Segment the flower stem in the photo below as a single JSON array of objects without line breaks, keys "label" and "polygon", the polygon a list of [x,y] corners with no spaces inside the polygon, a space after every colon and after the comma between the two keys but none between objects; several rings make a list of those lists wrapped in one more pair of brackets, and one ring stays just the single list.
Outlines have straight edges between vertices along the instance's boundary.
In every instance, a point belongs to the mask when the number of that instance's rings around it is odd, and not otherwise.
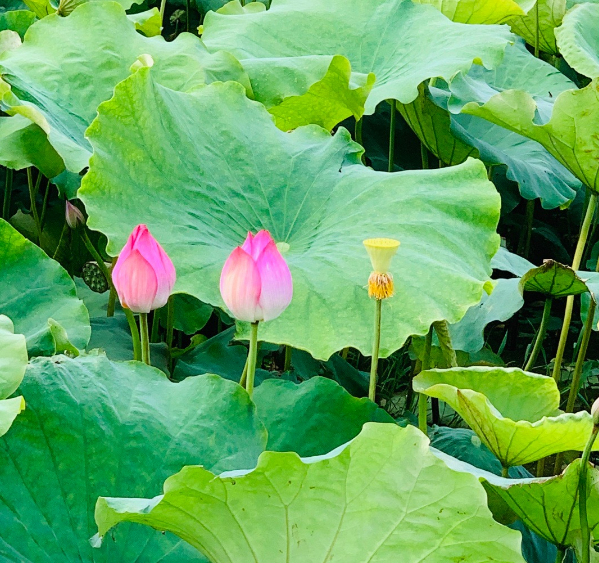
[{"label": "flower stem", "polygon": [[599,432],[599,425],[595,424],[582,456],[579,477],[579,484],[578,488],[579,496],[579,511],[582,539],[582,559],[579,563],[590,563],[590,533],[588,521],[587,504],[587,480],[589,460],[593,446]]},{"label": "flower stem", "polygon": [[536,33],[534,51],[534,56],[539,59],[540,47],[540,25],[539,8],[539,4],[540,0],[538,0],[535,4],[536,26]]},{"label": "flower stem", "polygon": [[527,201],[526,212],[526,219],[525,228],[522,230],[518,247],[518,253],[525,258],[528,258],[530,248],[533,224],[534,220],[535,200],[533,199]]},{"label": "flower stem", "polygon": [[394,168],[395,144],[396,115],[397,113],[396,104],[396,100],[392,99],[390,102],[391,108],[390,128],[389,137],[389,147],[388,168],[388,172],[393,172]]},{"label": "flower stem", "polygon": [[422,169],[429,169],[429,155],[428,150],[427,148],[423,142],[420,143],[421,151],[421,155]]},{"label": "flower stem", "polygon": [[[562,327],[554,364],[553,377],[556,382],[559,382],[561,375],[561,367],[564,353],[569,331],[574,302],[574,296],[567,296],[566,305]],[[593,192],[589,200],[576,248],[572,264],[572,268],[576,270],[579,268],[582,256],[587,240],[592,221],[594,217],[597,204],[597,195]]]},{"label": "flower stem", "polygon": [[541,321],[535,342],[529,358],[524,367],[525,372],[533,368],[537,357],[543,343],[550,316],[550,314],[552,303],[552,297],[547,297],[545,303]]},{"label": "flower stem", "polygon": [[12,169],[6,168],[5,188],[3,204],[2,218],[6,220],[10,219],[9,218],[11,201],[13,186],[14,170]]},{"label": "flower stem", "polygon": [[133,349],[133,359],[136,361],[141,361],[141,347],[140,336],[137,324],[134,316],[131,310],[123,306],[123,310],[127,319],[132,337]]},{"label": "flower stem", "polygon": [[164,27],[164,17],[166,5],[166,0],[161,0],[160,8],[161,26],[162,27]]},{"label": "flower stem", "polygon": [[371,361],[370,379],[369,386],[369,399],[375,402],[376,397],[377,373],[380,344],[381,322],[382,299],[375,299],[376,306],[375,311],[374,336],[373,349]]},{"label": "flower stem", "polygon": [[116,290],[112,281],[112,272],[116,264],[117,258],[118,257],[114,257],[112,263],[111,269],[109,273],[110,277],[108,281],[109,285],[109,296],[107,308],[107,317],[113,317],[114,315],[116,303],[116,296],[117,298]]},{"label": "flower stem", "polygon": [[169,371],[172,371],[172,347],[173,343],[174,323],[174,297],[175,296],[171,295],[168,300],[167,305],[167,317],[166,338],[166,342],[168,351],[169,365]]},{"label": "flower stem", "polygon": [[40,220],[40,230],[43,231],[45,224],[47,209],[48,202],[50,189],[50,179],[47,179],[46,188],[44,194],[42,206],[42,210]]},{"label": "flower stem", "polygon": [[253,394],[255,373],[257,358],[258,330],[259,320],[250,324],[250,337],[248,359],[248,363],[246,387],[248,394],[251,398]]},{"label": "flower stem", "polygon": [[89,237],[84,226],[80,229],[81,237],[85,245],[89,252],[96,261],[100,269],[105,277],[108,284],[111,289],[114,287],[112,282],[112,278],[108,269],[104,261],[94,246]]},{"label": "flower stem", "polygon": [[[428,402],[427,397],[424,393],[420,393],[418,399],[418,418],[419,428],[426,436],[428,432],[427,421]],[[425,340],[425,346],[421,372],[430,368],[430,358],[432,345],[433,327],[431,324],[431,326]]]},{"label": "flower stem", "polygon": [[139,313],[140,323],[141,350],[142,361],[146,364],[150,366],[150,343],[149,339],[148,318],[148,313]]}]

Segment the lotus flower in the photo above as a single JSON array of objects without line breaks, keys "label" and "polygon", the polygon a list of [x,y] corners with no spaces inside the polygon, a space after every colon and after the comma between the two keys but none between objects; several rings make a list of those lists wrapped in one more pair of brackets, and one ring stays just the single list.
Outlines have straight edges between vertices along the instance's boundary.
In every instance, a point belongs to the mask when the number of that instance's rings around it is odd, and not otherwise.
[{"label": "lotus flower", "polygon": [[113,282],[122,306],[127,308],[136,313],[147,313],[166,304],[176,281],[176,272],[172,262],[161,246],[153,237],[145,225],[138,225],[133,231],[119,256],[112,273]]},{"label": "lotus flower", "polygon": [[221,274],[220,285],[221,294],[226,305],[236,319],[249,322],[266,321],[277,318],[291,302],[293,290],[292,279],[289,268],[268,231],[263,230],[254,235],[250,231],[243,245],[234,249],[226,261]]},{"label": "lotus flower", "polygon": [[72,204],[67,200],[65,210],[65,218],[68,225],[71,229],[75,229],[79,226],[85,224],[85,219],[83,213],[76,206]]},{"label": "lotus flower", "polygon": [[594,424],[595,426],[599,426],[599,397],[594,403],[592,406],[591,410],[591,414],[593,418]]}]

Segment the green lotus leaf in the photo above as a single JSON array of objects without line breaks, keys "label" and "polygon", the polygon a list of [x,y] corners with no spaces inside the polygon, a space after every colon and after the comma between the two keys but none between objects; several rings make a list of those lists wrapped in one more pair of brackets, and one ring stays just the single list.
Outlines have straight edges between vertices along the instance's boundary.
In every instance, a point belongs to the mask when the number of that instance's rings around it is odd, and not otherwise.
[{"label": "green lotus leaf", "polygon": [[535,265],[526,259],[516,254],[511,252],[504,247],[500,247],[491,262],[493,269],[509,272],[519,277],[523,276],[530,270],[535,268]]},{"label": "green lotus leaf", "polygon": [[[306,92],[298,95],[289,95],[283,98],[278,105],[267,108],[275,118],[276,126],[285,131],[304,125],[313,124],[319,125],[329,130],[348,117],[352,116],[359,120],[363,113],[366,100],[375,82],[374,74],[369,74],[362,83],[352,88],[351,81],[351,67],[349,61],[343,56],[334,56],[323,78],[309,86]],[[275,79],[271,76],[263,76],[267,73],[261,72],[254,80],[252,73],[248,71],[256,99],[265,104],[265,99],[260,97],[260,86],[262,81],[268,84],[270,89],[289,83],[290,76],[286,75],[276,80],[276,74],[290,70],[282,66],[273,67]],[[280,89],[278,96],[282,94]]]},{"label": "green lotus leaf", "polygon": [[14,327],[12,321],[4,315],[0,315],[0,437],[8,431],[16,416],[25,408],[25,403],[22,397],[7,399],[19,386],[25,373],[28,359],[25,336],[18,334],[14,334]]},{"label": "green lotus leaf", "polygon": [[[599,140],[595,133],[599,124],[599,79],[593,81],[585,88],[578,90],[574,89],[564,91],[552,102],[522,90],[507,90],[495,95],[493,91],[474,93],[474,89],[469,89],[477,100],[463,104],[456,101],[456,105],[462,112],[480,117],[523,135],[540,143],[560,162],[588,187],[599,191]],[[459,91],[457,98],[464,99],[464,81],[460,77],[450,86],[453,92]]]},{"label": "green lotus leaf", "polygon": [[129,19],[134,22],[136,30],[140,32],[147,37],[157,36],[161,34],[162,26],[162,19],[158,8],[152,8],[152,9],[137,13],[128,15]]},{"label": "green lotus leaf", "polygon": [[26,239],[5,221],[0,220],[0,313],[8,316],[13,320],[17,332],[25,335],[27,339],[27,347],[30,355],[50,355],[55,353],[55,342],[47,319],[52,318],[62,326],[67,333],[71,343],[79,349],[84,349],[90,337],[89,315],[84,305],[77,297],[75,285],[69,275],[58,263],[51,259],[37,246]]},{"label": "green lotus leaf", "polygon": [[61,173],[64,168],[63,161],[49,142],[45,132],[36,124],[22,115],[16,115],[9,117],[0,117],[0,164],[9,168],[18,170],[32,166],[36,167],[47,177],[52,178]]},{"label": "green lotus leaf", "polygon": [[[556,43],[556,28],[561,25],[564,17],[568,10],[577,4],[593,3],[597,3],[599,0],[537,0],[538,4],[539,38],[539,47],[541,51],[556,55],[561,51]],[[536,44],[537,22],[536,9],[530,9],[526,16],[517,17],[509,22],[513,31],[523,37],[529,44],[534,46]]]},{"label": "green lotus leaf", "polygon": [[570,295],[578,295],[588,292],[589,289],[586,284],[571,267],[559,263],[552,260],[546,260],[540,267],[529,270],[521,279],[519,284],[522,291],[538,292],[548,297],[562,297]]},{"label": "green lotus leaf", "polygon": [[26,7],[22,0],[4,0],[0,8],[0,13],[4,13],[16,10],[22,10],[26,9]]},{"label": "green lotus leaf", "polygon": [[495,287],[490,295],[483,293],[480,303],[470,308],[460,322],[449,326],[453,349],[474,353],[482,349],[485,343],[484,332],[486,325],[496,321],[506,321],[522,308],[524,301],[519,286],[519,279],[514,278],[510,279],[496,279]]},{"label": "green lotus leaf", "polygon": [[[205,303],[222,306],[218,280],[226,258],[251,230],[269,229],[276,241],[288,243],[284,254],[294,278],[294,300],[279,319],[260,325],[260,339],[306,350],[321,360],[348,345],[370,354],[374,305],[364,289],[371,267],[361,241],[370,236],[387,236],[401,240],[402,246],[392,265],[397,296],[383,303],[382,357],[399,348],[410,335],[425,333],[433,320],[444,318],[456,323],[470,306],[479,302],[484,288],[489,288],[489,262],[499,242],[495,232],[500,200],[481,162],[472,160],[456,168],[395,174],[378,173],[360,164],[360,147],[352,142],[347,131],[341,128],[333,137],[317,126],[302,127],[289,134],[279,130],[263,106],[249,100],[238,83],[214,84],[190,93],[176,92],[153,82],[151,69],[143,68],[116,87],[115,98],[99,107],[99,116],[87,132],[95,153],[79,193],[89,214],[89,226],[104,233],[109,238],[108,253],[118,254],[135,224],[146,223],[171,257],[179,273],[175,292],[191,294]],[[185,166],[179,158],[184,147],[188,154]],[[144,128],[132,126],[143,121]]]},{"label": "green lotus leaf", "polygon": [[34,13],[37,18],[41,19],[47,16],[56,12],[56,8],[54,4],[49,0],[23,0],[27,7]]},{"label": "green lotus leaf", "polygon": [[[267,563],[339,560],[348,563],[364,563],[368,561],[416,563],[420,561],[445,562],[453,559],[468,562],[521,562],[519,534],[504,528],[492,520],[482,488],[474,476],[450,470],[429,451],[427,439],[413,427],[402,428],[395,425],[368,423],[355,440],[325,456],[303,460],[294,453],[263,452],[254,470],[225,473],[218,476],[201,467],[186,467],[165,482],[163,495],[150,499],[99,498],[95,517],[102,535],[119,522],[132,521],[175,532],[207,556],[211,562]],[[365,522],[377,523],[364,529]],[[263,541],[267,529],[269,542]]]},{"label": "green lotus leaf", "polygon": [[[478,117],[462,114],[452,115],[447,111],[449,102],[456,103],[457,94],[462,93],[468,101],[479,95],[516,88],[534,91],[546,96],[548,104],[553,102],[548,94],[555,95],[575,86],[552,66],[532,56],[526,49],[522,41],[507,47],[501,64],[495,71],[486,71],[475,65],[461,82],[462,88],[458,91],[458,79],[451,85],[458,92],[452,94],[443,81],[437,81],[427,89],[420,87],[420,95],[412,104],[399,106],[399,110],[426,147],[446,164],[459,164],[470,154],[480,157],[487,165],[506,165],[508,179],[517,182],[522,196],[527,199],[540,198],[543,208],[553,208],[566,205],[573,200],[581,183],[539,143]],[[474,94],[468,90],[474,90],[480,94]]]},{"label": "green lotus leaf", "polygon": [[17,32],[22,38],[29,27],[32,25],[36,18],[34,13],[28,10],[13,10],[2,13],[0,9],[0,30],[11,30]]},{"label": "green lotus leaf", "polygon": [[[413,381],[414,390],[445,401],[454,408],[478,435],[483,443],[498,457],[504,467],[526,464],[555,453],[570,450],[583,451],[593,424],[591,415],[586,412],[561,414],[558,409],[560,396],[557,386],[553,378],[527,372],[514,368],[496,368],[472,367],[443,370],[431,370],[420,373]],[[599,451],[599,442],[594,446]]]},{"label": "green lotus leaf", "polygon": [[[578,494],[579,473],[581,460],[577,459],[567,467],[563,473],[557,476],[537,478],[518,478],[506,479],[445,455],[434,452],[453,469],[459,471],[466,471],[478,477],[491,496],[501,499],[509,511],[519,518],[535,533],[557,546],[574,546],[580,533]],[[590,468],[587,475],[587,490],[589,495],[587,505],[590,532],[596,539],[599,535],[599,470]]]},{"label": "green lotus leaf", "polygon": [[120,530],[99,550],[90,547],[89,539],[94,533],[93,509],[99,495],[112,494],[135,496],[151,494],[169,476],[185,465],[199,463],[216,472],[241,467],[253,467],[266,442],[266,433],[247,395],[239,386],[212,375],[202,375],[176,384],[169,381],[161,372],[137,362],[112,362],[102,355],[89,355],[72,359],[62,356],[34,359],[19,390],[27,398],[28,408],[15,422],[0,446],[0,519],[2,523],[1,560],[29,563],[79,562],[110,563],[117,561],[156,563],[206,562],[196,551],[174,537],[138,527]]},{"label": "green lotus leaf", "polygon": [[521,0],[517,1],[513,0],[413,0],[421,4],[431,4],[452,21],[471,24],[493,24],[504,23],[516,16],[523,16],[534,4],[534,0]]},{"label": "green lotus leaf", "polygon": [[314,377],[299,385],[288,381],[268,380],[256,388],[253,398],[258,414],[266,426],[269,438],[267,448],[273,451],[292,451],[304,457],[324,454],[356,437],[366,422],[382,422],[395,423],[390,415],[367,398],[355,398],[334,381],[320,377]]},{"label": "green lotus leaf", "polygon": [[209,12],[205,18],[203,40],[211,51],[226,50],[235,55],[245,66],[249,60],[253,66],[260,64],[265,68],[280,65],[296,65],[309,71],[313,69],[313,56],[326,56],[329,62],[333,55],[341,55],[350,60],[352,71],[366,75],[373,72],[377,80],[365,104],[365,114],[372,114],[378,102],[392,98],[407,104],[417,97],[419,84],[431,77],[451,78],[456,72],[469,70],[475,60],[492,69],[500,62],[505,48],[513,38],[505,26],[466,25],[452,22],[431,6],[415,4],[408,0],[375,0],[368,2],[357,0],[330,0],[324,3],[319,0],[278,0],[266,11],[236,15]]},{"label": "green lotus leaf", "polygon": [[599,37],[596,31],[599,25],[599,4],[588,3],[576,6],[569,11],[564,18],[561,26],[555,30],[555,34],[560,53],[572,68],[578,72],[590,78],[599,77]]},{"label": "green lotus leaf", "polygon": [[209,54],[197,37],[182,33],[175,41],[167,42],[160,37],[146,38],[136,31],[135,24],[127,16],[122,6],[115,2],[88,2],[78,7],[67,17],[49,16],[30,26],[21,48],[0,55],[0,73],[12,90],[3,94],[0,107],[9,114],[19,113],[38,124],[46,133],[51,144],[62,158],[68,170],[77,174],[87,166],[91,148],[83,133],[94,118],[99,104],[111,97],[115,85],[130,74],[130,68],[140,55],[149,55],[153,61],[156,80],[176,89],[188,90],[211,81],[233,79],[249,84],[238,62],[226,53]]}]

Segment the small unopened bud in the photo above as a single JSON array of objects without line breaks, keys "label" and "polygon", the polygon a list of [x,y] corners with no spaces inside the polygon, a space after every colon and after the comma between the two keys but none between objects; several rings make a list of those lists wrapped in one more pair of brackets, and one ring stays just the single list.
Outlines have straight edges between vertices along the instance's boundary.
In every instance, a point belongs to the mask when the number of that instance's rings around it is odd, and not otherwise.
[{"label": "small unopened bud", "polygon": [[593,418],[594,424],[595,426],[599,426],[599,398],[597,398],[597,399],[592,406],[591,410],[591,414]]},{"label": "small unopened bud", "polygon": [[71,229],[75,229],[81,225],[85,225],[85,219],[83,213],[76,206],[72,204],[67,200],[66,203],[65,214],[65,218],[68,225]]}]

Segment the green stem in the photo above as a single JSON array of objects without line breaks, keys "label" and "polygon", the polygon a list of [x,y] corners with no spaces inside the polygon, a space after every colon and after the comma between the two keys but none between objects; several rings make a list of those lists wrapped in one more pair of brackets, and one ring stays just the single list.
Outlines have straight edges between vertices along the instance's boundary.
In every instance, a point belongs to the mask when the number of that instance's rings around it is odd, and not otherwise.
[{"label": "green stem", "polygon": [[29,192],[31,204],[31,212],[33,216],[36,227],[37,232],[38,244],[41,244],[41,225],[40,218],[38,214],[36,203],[36,199],[37,193],[39,189],[39,185],[41,181],[41,172],[38,173],[38,177],[34,186],[33,179],[32,168],[28,166],[27,171],[27,175]]},{"label": "green stem", "polygon": [[190,20],[191,4],[190,0],[186,0],[186,31],[190,33]]},{"label": "green stem", "polygon": [[436,321],[432,324],[437,335],[440,347],[445,360],[449,367],[456,367],[458,366],[456,353],[452,346],[451,337],[449,331],[449,325],[446,320]]},{"label": "green stem", "polygon": [[362,129],[363,131],[363,118],[359,118],[361,119],[356,120],[355,127],[354,136],[354,140],[358,143],[363,146]]},{"label": "green stem", "polygon": [[395,144],[396,115],[397,113],[396,104],[396,100],[392,99],[390,103],[391,107],[390,131],[389,134],[389,147],[388,168],[388,172],[393,172],[394,168]]},{"label": "green stem", "polygon": [[13,169],[6,168],[5,188],[3,206],[2,218],[8,221],[10,213],[11,198],[12,194],[14,173]]},{"label": "green stem", "polygon": [[375,310],[374,337],[371,363],[369,389],[369,397],[374,403],[376,398],[377,374],[380,343],[381,323],[382,299],[375,299],[376,306]]},{"label": "green stem", "polygon": [[259,320],[250,324],[250,337],[248,359],[248,365],[246,387],[248,394],[251,398],[253,394],[255,373],[257,358],[258,330]]},{"label": "green stem", "polygon": [[531,370],[534,366],[538,354],[541,350],[549,320],[552,303],[552,297],[547,297],[545,303],[541,321],[535,342],[529,358],[524,367],[525,372]]},{"label": "green stem", "polygon": [[166,5],[166,0],[161,0],[160,11],[161,23],[161,27],[164,27],[164,17]]},{"label": "green stem", "polygon": [[581,462],[579,477],[579,484],[578,488],[579,496],[579,511],[582,539],[582,560],[578,563],[590,563],[590,532],[588,523],[587,502],[587,480],[589,461],[590,455],[595,441],[599,432],[599,425],[594,425],[591,435],[584,450]]},{"label": "green stem", "polygon": [[570,389],[566,408],[566,412],[570,413],[574,412],[575,402],[578,394],[583,366],[589,342],[593,327],[594,316],[596,307],[596,303],[592,295],[588,309],[587,316],[584,326],[582,340],[580,344]]},{"label": "green stem", "polygon": [[240,386],[245,387],[246,385],[247,378],[249,354],[247,359],[246,357],[246,360],[239,383]]},{"label": "green stem", "polygon": [[[561,375],[561,367],[570,326],[574,302],[574,296],[567,296],[566,305],[562,327],[554,364],[553,377],[556,382],[559,382]],[[593,192],[589,200],[585,215],[579,236],[572,264],[572,268],[575,270],[579,269],[581,258],[585,248],[591,224],[594,217],[598,196]]]},{"label": "green stem", "polygon": [[140,323],[141,350],[142,361],[149,366],[151,361],[150,356],[150,345],[149,336],[148,317],[148,313],[139,313]]},{"label": "green stem", "polygon": [[105,277],[110,288],[113,288],[112,278],[108,269],[105,263],[89,238],[85,226],[78,230],[80,231],[82,239],[85,245],[89,252],[96,261],[100,269]]},{"label": "green stem", "polygon": [[429,169],[429,155],[427,147],[421,141],[421,155],[422,169]]},{"label": "green stem", "polygon": [[132,338],[133,346],[133,359],[136,361],[141,361],[141,347],[140,336],[137,324],[134,316],[131,310],[124,307],[123,309],[128,322]]},{"label": "green stem", "polygon": [[347,361],[349,351],[349,347],[344,347],[341,353],[341,357],[345,360]]},{"label": "green stem", "polygon": [[555,563],[563,563],[564,558],[565,556],[565,552],[566,552],[565,548],[561,546],[557,546],[557,552],[556,556]]},{"label": "green stem", "polygon": [[527,201],[526,212],[526,221],[524,230],[522,232],[518,247],[518,253],[527,259],[530,252],[530,248],[534,218],[535,200],[533,199]]},{"label": "green stem", "polygon": [[547,458],[541,458],[537,463],[536,472],[536,476],[539,478],[544,476],[545,468],[545,459]]},{"label": "green stem", "polygon": [[[428,432],[427,421],[428,402],[426,394],[420,393],[418,400],[418,418],[419,428],[426,436]],[[423,357],[421,371],[429,370],[430,365],[430,359],[432,344],[433,326],[431,326],[425,340],[424,356]]]},{"label": "green stem", "polygon": [[287,345],[285,347],[284,369],[285,372],[290,371],[292,366],[292,353],[293,349],[291,346]]},{"label": "green stem", "polygon": [[540,25],[539,8],[539,4],[540,0],[538,0],[535,4],[536,26],[536,34],[534,50],[534,56],[539,59],[540,47],[539,45],[540,41]]},{"label": "green stem", "polygon": [[509,478],[509,467],[507,466],[502,466],[502,477],[507,478]]}]

